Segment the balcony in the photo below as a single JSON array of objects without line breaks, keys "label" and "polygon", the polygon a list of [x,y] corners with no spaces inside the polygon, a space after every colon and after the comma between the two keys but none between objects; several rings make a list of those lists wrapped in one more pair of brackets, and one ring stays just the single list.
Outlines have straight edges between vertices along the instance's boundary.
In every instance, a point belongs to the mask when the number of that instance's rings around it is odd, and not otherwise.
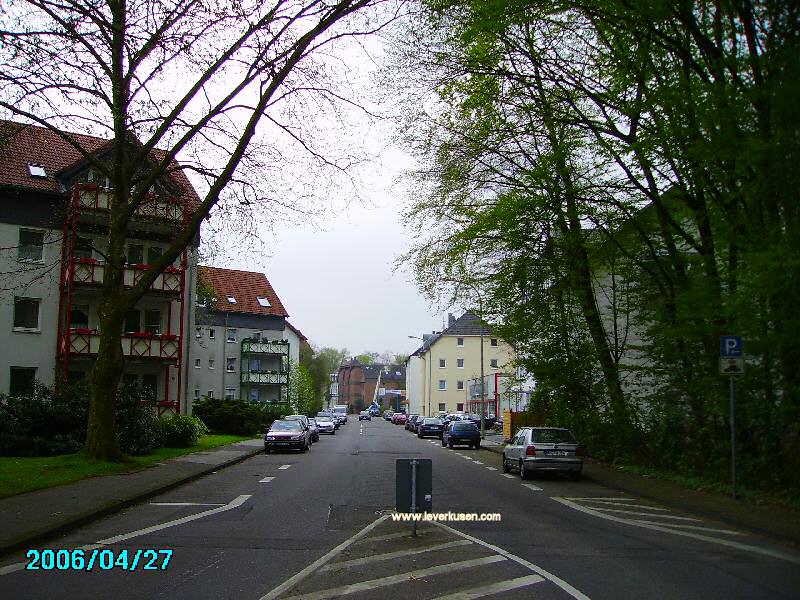
[{"label": "balcony", "polygon": [[241,384],[269,384],[288,385],[288,373],[273,371],[243,371],[241,374]]},{"label": "balcony", "polygon": [[[162,361],[177,361],[179,353],[180,341],[179,336],[172,334],[151,334],[147,332],[125,333],[121,338],[123,353],[127,358],[138,359],[150,359]],[[74,328],[69,330],[68,336],[62,342],[62,349],[66,349],[68,343],[68,350],[70,355],[90,357],[97,355],[99,350],[100,334],[98,330],[79,328]]]},{"label": "balcony", "polygon": [[[134,213],[137,217],[156,222],[161,221],[182,222],[185,210],[183,199],[172,196],[163,196],[150,194]],[[82,184],[77,187],[77,208],[103,212],[109,210],[112,194],[112,190],[93,184]]]},{"label": "balcony", "polygon": [[[77,284],[100,286],[103,282],[105,263],[93,258],[80,257],[75,260],[73,282]],[[182,273],[180,268],[168,267],[164,272],[158,275],[149,289],[154,292],[171,295],[180,295],[182,291]],[[123,275],[123,285],[128,288],[132,287],[137,284],[149,266],[145,264],[126,265]]]},{"label": "balcony", "polygon": [[241,354],[265,354],[289,356],[289,343],[285,341],[272,341],[262,340],[260,341],[248,338],[242,341]]}]

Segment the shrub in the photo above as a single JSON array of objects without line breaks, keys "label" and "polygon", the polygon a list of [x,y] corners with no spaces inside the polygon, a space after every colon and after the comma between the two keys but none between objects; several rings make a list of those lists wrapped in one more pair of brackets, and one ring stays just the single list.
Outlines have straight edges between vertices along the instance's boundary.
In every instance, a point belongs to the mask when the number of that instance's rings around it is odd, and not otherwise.
[{"label": "shrub", "polygon": [[208,429],[200,419],[194,416],[182,415],[173,415],[169,417],[164,417],[156,420],[156,430],[161,444],[168,447],[188,447],[196,444],[201,436],[208,433]]},{"label": "shrub", "polygon": [[128,384],[121,387],[117,400],[117,434],[121,450],[127,454],[136,455],[144,454],[160,446],[161,443],[157,429],[158,413],[153,399],[143,403],[141,398],[146,398],[152,393],[138,384]]},{"label": "shrub", "polygon": [[270,406],[240,400],[212,399],[205,398],[194,403],[192,409],[192,414],[200,418],[214,433],[237,435],[251,435],[263,431],[264,427],[275,419],[277,415],[273,413]]}]

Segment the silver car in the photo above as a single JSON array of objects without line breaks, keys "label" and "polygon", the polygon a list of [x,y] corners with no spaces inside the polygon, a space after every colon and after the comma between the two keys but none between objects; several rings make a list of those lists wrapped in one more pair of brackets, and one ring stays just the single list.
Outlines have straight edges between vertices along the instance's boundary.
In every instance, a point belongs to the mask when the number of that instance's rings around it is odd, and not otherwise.
[{"label": "silver car", "polygon": [[336,425],[334,421],[332,416],[326,415],[321,415],[319,413],[315,419],[320,433],[325,433],[335,435],[336,431]]},{"label": "silver car", "polygon": [[502,463],[502,470],[505,474],[513,468],[519,470],[521,479],[528,479],[531,474],[546,471],[564,472],[576,479],[580,479],[583,463],[583,449],[577,442],[569,429],[563,428],[541,427],[526,427],[520,429],[514,437],[506,446],[503,452]]}]

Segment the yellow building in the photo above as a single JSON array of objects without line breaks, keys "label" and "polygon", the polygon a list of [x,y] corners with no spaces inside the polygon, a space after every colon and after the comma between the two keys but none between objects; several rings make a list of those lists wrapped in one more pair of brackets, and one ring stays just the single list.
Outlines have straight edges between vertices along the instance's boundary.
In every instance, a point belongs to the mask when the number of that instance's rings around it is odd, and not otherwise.
[{"label": "yellow building", "polygon": [[[422,346],[410,355],[407,364],[407,396],[410,413],[434,415],[441,411],[452,412],[468,410],[470,401],[468,380],[481,377],[481,339],[483,339],[483,374],[488,375],[500,372],[513,372],[511,363],[515,355],[512,347],[494,334],[474,313],[466,312],[457,319],[452,315],[448,315],[448,327],[443,331],[425,335]],[[491,407],[487,407],[487,412],[491,412]]]}]

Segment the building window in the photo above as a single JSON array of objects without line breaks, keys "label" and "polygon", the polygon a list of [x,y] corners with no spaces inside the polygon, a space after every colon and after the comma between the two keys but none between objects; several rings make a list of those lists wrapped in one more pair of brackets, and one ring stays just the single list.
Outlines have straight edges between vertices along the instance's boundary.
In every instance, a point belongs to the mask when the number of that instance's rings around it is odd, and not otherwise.
[{"label": "building window", "polygon": [[464,339],[463,337],[459,337],[458,339],[457,337],[457,346],[463,347],[464,345]]},{"label": "building window", "polygon": [[158,246],[150,246],[148,249],[147,258],[148,264],[152,264],[158,260],[162,256],[163,252],[162,248]]},{"label": "building window", "polygon": [[263,307],[267,308],[271,306],[270,302],[269,302],[268,298],[264,297],[257,297],[257,300],[260,306]]},{"label": "building window", "polygon": [[446,380],[439,380],[438,384],[438,388],[440,391],[444,391],[447,389]]},{"label": "building window", "polygon": [[250,401],[257,402],[260,400],[258,388],[251,388],[249,392],[249,397]]},{"label": "building window", "polygon": [[209,399],[213,399],[214,397],[214,390],[208,390],[207,396]]},{"label": "building window", "polygon": [[199,400],[200,396],[200,390],[198,389],[194,389],[194,400]]},{"label": "building window", "polygon": [[144,310],[144,330],[152,334],[157,335],[161,333],[161,310]]},{"label": "building window", "polygon": [[139,244],[129,244],[128,249],[127,260],[128,264],[142,264],[144,261],[144,249],[143,245]]},{"label": "building window", "polygon": [[146,393],[150,395],[151,399],[155,400],[157,398],[158,382],[158,376],[155,374],[142,374],[142,385]]},{"label": "building window", "polygon": [[209,369],[214,369],[214,359],[209,359],[208,364]]},{"label": "building window", "polygon": [[229,372],[235,372],[236,364],[236,358],[226,358],[226,371]]},{"label": "building window", "polygon": [[446,359],[439,359],[439,368],[446,368]]},{"label": "building window", "polygon": [[44,232],[20,229],[19,234],[18,255],[18,259],[24,261],[30,261],[41,262],[43,259]]},{"label": "building window", "polygon": [[92,239],[83,237],[77,237],[75,241],[74,254],[75,258],[92,258],[92,254],[93,244]]},{"label": "building window", "polygon": [[490,367],[493,368],[498,368],[498,359],[490,359]]},{"label": "building window", "polygon": [[250,361],[250,367],[249,367],[251,372],[257,372],[261,371],[262,367],[261,366],[261,359],[257,358],[251,358]]},{"label": "building window", "polygon": [[214,328],[209,328],[208,333],[209,340],[210,339],[215,339],[215,330]]},{"label": "building window", "polygon": [[201,359],[197,358],[196,360],[195,358],[195,368],[199,369],[201,366]]},{"label": "building window", "polygon": [[22,330],[39,331],[39,316],[40,300],[32,298],[23,298],[15,297],[14,302],[14,319],[13,323],[14,329]]},{"label": "building window", "polygon": [[75,304],[71,306],[70,317],[70,328],[89,328],[89,305],[79,304]]},{"label": "building window", "polygon": [[136,332],[140,331],[140,312],[136,309],[130,309],[126,314],[124,326],[124,331],[129,333],[132,332]]},{"label": "building window", "polygon": [[496,338],[491,338],[490,341],[490,346],[495,347],[499,346],[498,345],[498,339]]},{"label": "building window", "polygon": [[464,390],[464,381],[462,380],[458,380],[457,383],[457,390]]},{"label": "building window", "polygon": [[438,409],[441,413],[442,412],[446,411],[446,404],[444,403],[439,403],[438,405]]},{"label": "building window", "polygon": [[28,395],[33,394],[36,377],[36,368],[20,367],[10,367],[10,377],[9,396],[24,395]]},{"label": "building window", "polygon": [[231,328],[227,329],[227,336],[226,338],[227,342],[235,342],[236,340],[236,336],[237,330],[234,328]]},{"label": "building window", "polygon": [[28,167],[29,173],[32,177],[44,178],[48,178],[46,170],[44,166],[40,164],[28,163]]},{"label": "building window", "polygon": [[227,400],[234,400],[235,398],[235,388],[226,388],[224,398]]},{"label": "building window", "polygon": [[464,368],[464,358],[457,358],[457,368]]},{"label": "building window", "polygon": [[457,403],[456,408],[458,412],[463,412],[464,406],[464,404],[462,403]]},{"label": "building window", "polygon": [[236,304],[237,302],[235,296],[231,295],[227,295],[227,299],[228,303],[232,304]]},{"label": "building window", "polygon": [[251,339],[256,342],[260,342],[261,340],[261,332],[259,331],[257,331],[252,333]]}]

